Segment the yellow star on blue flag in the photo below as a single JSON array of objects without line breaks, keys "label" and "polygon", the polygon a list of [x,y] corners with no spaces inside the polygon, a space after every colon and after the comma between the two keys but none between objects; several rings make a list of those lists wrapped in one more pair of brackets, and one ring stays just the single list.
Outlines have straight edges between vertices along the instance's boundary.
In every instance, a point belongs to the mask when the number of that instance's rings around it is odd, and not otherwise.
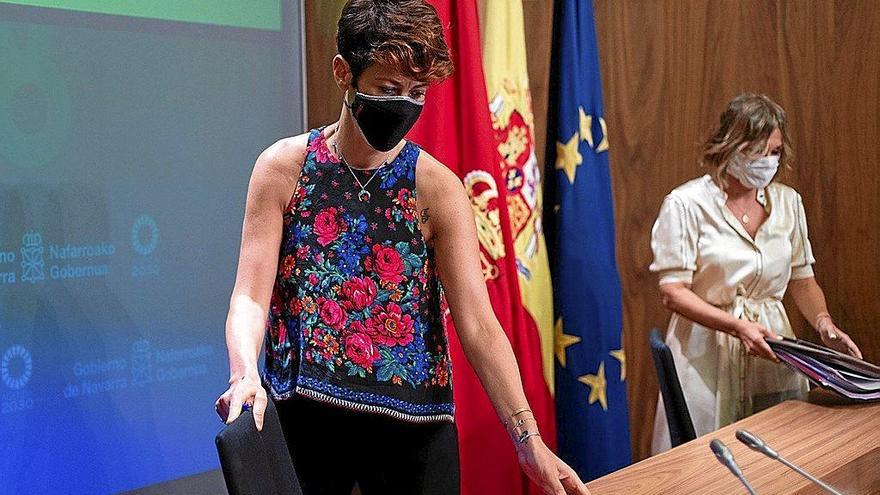
[{"label": "yellow star on blue flag", "polygon": [[570,183],[575,183],[576,167],[582,164],[583,158],[578,148],[579,144],[578,135],[576,132],[564,145],[562,142],[557,142],[556,146],[557,150],[557,156],[555,164],[555,169],[564,171]]},{"label": "yellow star on blue flag", "polygon": [[591,390],[588,399],[588,403],[593,405],[597,400],[600,404],[603,410],[608,410],[606,390],[607,382],[605,377],[604,362],[601,362],[597,374],[589,374],[579,377],[578,381],[591,387]]},{"label": "yellow star on blue flag", "polygon": [[609,354],[620,362],[620,380],[625,382],[626,376],[626,358],[625,353],[623,349],[619,349],[617,350],[612,350]]},{"label": "yellow star on blue flag", "polygon": [[563,330],[563,323],[561,318],[558,318],[554,328],[554,342],[555,354],[559,363],[562,367],[566,367],[566,350],[569,346],[577,343],[581,341],[580,337],[565,334]]}]

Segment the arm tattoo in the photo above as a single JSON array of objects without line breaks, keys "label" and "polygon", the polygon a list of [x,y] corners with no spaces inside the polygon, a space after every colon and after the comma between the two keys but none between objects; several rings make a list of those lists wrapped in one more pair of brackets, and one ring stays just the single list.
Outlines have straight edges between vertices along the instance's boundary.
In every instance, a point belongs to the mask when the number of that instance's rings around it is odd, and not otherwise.
[{"label": "arm tattoo", "polygon": [[421,212],[421,223],[427,223],[430,218],[430,216],[428,212],[430,208],[424,208]]}]

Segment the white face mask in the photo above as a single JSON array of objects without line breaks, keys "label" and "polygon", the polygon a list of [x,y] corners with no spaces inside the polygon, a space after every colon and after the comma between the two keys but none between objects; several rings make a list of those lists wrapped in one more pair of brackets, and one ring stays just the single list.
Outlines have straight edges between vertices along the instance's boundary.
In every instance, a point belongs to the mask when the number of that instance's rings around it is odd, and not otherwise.
[{"label": "white face mask", "polygon": [[749,188],[758,189],[765,188],[771,181],[777,172],[779,164],[779,155],[771,155],[759,158],[750,162],[745,160],[732,160],[728,166],[726,172],[738,180],[744,186]]}]

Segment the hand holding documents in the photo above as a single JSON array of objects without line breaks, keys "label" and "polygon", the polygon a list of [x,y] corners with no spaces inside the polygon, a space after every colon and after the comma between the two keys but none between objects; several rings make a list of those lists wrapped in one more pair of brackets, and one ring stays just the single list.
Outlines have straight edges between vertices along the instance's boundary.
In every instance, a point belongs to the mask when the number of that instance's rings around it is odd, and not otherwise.
[{"label": "hand holding documents", "polygon": [[780,340],[766,340],[780,360],[807,376],[815,384],[829,389],[848,398],[867,401],[880,399],[880,366],[858,359],[823,346],[800,340],[784,338]]}]

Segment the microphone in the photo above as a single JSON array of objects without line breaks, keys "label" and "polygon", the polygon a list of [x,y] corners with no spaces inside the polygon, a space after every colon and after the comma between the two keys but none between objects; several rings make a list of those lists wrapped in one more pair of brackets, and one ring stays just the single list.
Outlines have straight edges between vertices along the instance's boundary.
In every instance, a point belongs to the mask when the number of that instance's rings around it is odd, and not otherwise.
[{"label": "microphone", "polygon": [[753,488],[745,477],[734,459],[733,455],[729,448],[719,439],[713,439],[710,443],[710,447],[713,452],[720,463],[727,467],[742,483],[747,488],[749,495],[757,495]]},{"label": "microphone", "polygon": [[777,460],[786,466],[819,486],[826,491],[835,495],[843,495],[827,484],[816,478],[809,473],[789,461],[783,457],[776,451],[768,446],[762,439],[746,430],[737,430],[735,435],[738,440],[753,450],[757,451],[775,460]]}]

